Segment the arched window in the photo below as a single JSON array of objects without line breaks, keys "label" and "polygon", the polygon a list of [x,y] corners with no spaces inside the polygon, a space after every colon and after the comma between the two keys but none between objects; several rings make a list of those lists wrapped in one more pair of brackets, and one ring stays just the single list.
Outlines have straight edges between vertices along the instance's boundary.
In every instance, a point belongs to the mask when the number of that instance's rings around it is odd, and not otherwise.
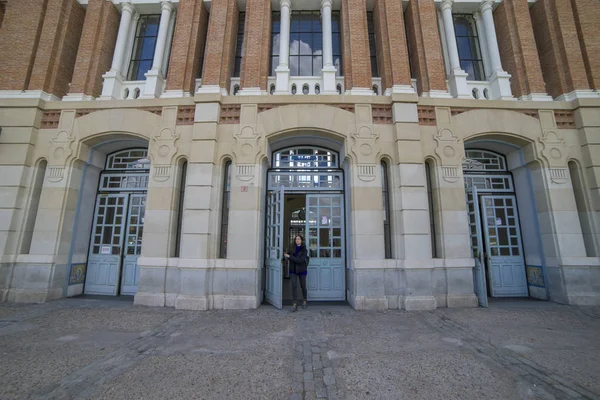
[{"label": "arched window", "polygon": [[573,188],[576,205],[583,236],[587,257],[596,257],[597,253],[594,244],[594,230],[591,224],[591,220],[585,198],[585,191],[583,181],[580,172],[579,167],[576,162],[570,161],[568,165]]},{"label": "arched window", "polygon": [[24,233],[20,251],[21,254],[29,254],[30,250],[34,227],[39,207],[40,198],[47,166],[47,162],[43,160],[38,163],[35,173],[27,215],[24,227]]},{"label": "arched window", "polygon": [[434,177],[432,171],[434,166],[431,160],[427,160],[425,164],[427,191],[430,226],[431,248],[432,254],[432,258],[438,258],[439,256],[437,246],[437,241],[436,218],[436,213],[434,197],[433,192],[434,182]]},{"label": "arched window", "polygon": [[180,253],[182,230],[182,225],[184,209],[185,190],[186,186],[187,172],[187,161],[184,160],[180,166],[179,198],[178,205],[178,216],[176,238],[174,257],[180,257]]},{"label": "arched window", "polygon": [[226,161],[224,168],[224,177],[222,199],[221,229],[220,250],[220,258],[227,258],[227,246],[228,226],[229,210],[230,200],[231,178],[231,169],[232,165],[231,161]]},{"label": "arched window", "polygon": [[391,223],[390,218],[390,207],[389,184],[389,175],[388,166],[385,161],[381,161],[382,188],[383,208],[384,239],[385,251],[385,259],[392,259]]}]

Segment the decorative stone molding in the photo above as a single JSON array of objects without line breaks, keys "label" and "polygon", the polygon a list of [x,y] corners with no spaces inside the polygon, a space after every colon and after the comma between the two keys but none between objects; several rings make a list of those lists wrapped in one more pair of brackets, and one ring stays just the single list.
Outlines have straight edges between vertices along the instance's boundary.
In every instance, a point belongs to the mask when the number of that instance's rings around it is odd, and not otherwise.
[{"label": "decorative stone molding", "polygon": [[50,140],[50,148],[48,164],[49,166],[48,180],[52,182],[60,182],[64,176],[64,170],[68,161],[73,153],[72,145],[75,140],[70,131],[66,130],[61,130]]},{"label": "decorative stone molding", "polygon": [[446,182],[451,183],[455,183],[461,179],[459,167],[455,166],[443,166],[441,167],[442,171],[442,177]]},{"label": "decorative stone molding", "polygon": [[266,111],[282,106],[286,105],[284,104],[258,104],[258,113],[260,113]]},{"label": "decorative stone molding", "polygon": [[363,181],[368,182],[375,180],[376,176],[376,169],[377,165],[375,164],[359,164],[357,167],[358,175],[359,179]]},{"label": "decorative stone molding", "polygon": [[440,161],[440,165],[441,175],[444,180],[449,183],[456,183],[460,181],[462,177],[461,170],[464,157],[464,143],[454,133],[451,129],[452,113],[450,108],[446,107],[438,107],[436,110],[436,122],[439,127],[437,134],[433,137],[437,144],[435,152]]},{"label": "decorative stone molding", "polygon": [[[531,109],[500,109],[496,108],[493,110],[504,110],[518,112],[529,116],[534,118],[539,119],[538,112],[537,110]],[[451,110],[451,115],[454,116],[461,114],[465,112],[476,110],[481,110],[478,108],[471,108],[457,107],[453,107]]]},{"label": "decorative stone molding", "polygon": [[568,182],[569,180],[569,172],[567,168],[550,168],[550,177],[552,182],[558,184],[563,184]]},{"label": "decorative stone molding", "polygon": [[[356,132],[351,134],[351,140],[350,152],[353,154],[358,165],[378,165],[378,156],[381,150],[379,143],[379,136],[378,132],[374,130],[373,122],[372,109],[370,105],[365,105],[361,104],[355,106],[355,113]],[[365,179],[361,178],[361,180],[372,180],[369,173],[367,172],[368,168],[364,168],[364,174],[359,173],[359,179],[362,175]]]},{"label": "decorative stone molding", "polygon": [[152,144],[150,147],[150,151],[153,170],[152,176],[155,181],[162,182],[168,180],[171,174],[171,165],[172,159],[177,152],[177,147],[176,143],[179,137],[175,132],[173,128],[167,127],[162,127],[159,134],[152,138]]},{"label": "decorative stone molding", "polygon": [[341,109],[346,111],[354,113],[355,112],[355,108],[353,104],[334,104],[330,105]]},{"label": "decorative stone molding", "polygon": [[543,147],[541,153],[550,168],[565,168],[567,161],[568,149],[564,140],[560,137],[556,131],[548,131],[543,134],[542,138],[539,139]]},{"label": "decorative stone molding", "polygon": [[240,181],[244,181],[246,182],[252,180],[255,176],[255,172],[256,166],[253,164],[240,164],[236,165],[236,178],[240,180]]}]

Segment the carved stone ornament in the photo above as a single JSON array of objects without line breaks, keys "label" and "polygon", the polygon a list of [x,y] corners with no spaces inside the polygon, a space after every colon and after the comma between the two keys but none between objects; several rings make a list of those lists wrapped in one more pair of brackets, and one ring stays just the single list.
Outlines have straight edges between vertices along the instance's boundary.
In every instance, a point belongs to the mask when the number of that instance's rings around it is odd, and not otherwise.
[{"label": "carved stone ornament", "polygon": [[434,139],[438,143],[435,151],[441,161],[442,178],[449,183],[455,183],[461,180],[460,169],[462,165],[461,161],[464,157],[464,147],[460,139],[448,128],[444,128],[439,130]]},{"label": "carved stone ornament", "polygon": [[566,168],[568,151],[565,141],[560,137],[556,131],[551,130],[544,132],[543,137],[539,139],[543,147],[541,151],[541,154],[550,168]]},{"label": "carved stone ornament", "polygon": [[179,137],[172,128],[162,127],[158,135],[154,136],[152,140],[151,153],[151,158],[153,170],[152,176],[155,181],[162,182],[168,180],[171,174],[171,164],[173,156],[177,153],[177,147],[176,143]]},{"label": "carved stone ornament", "polygon": [[[352,141],[351,151],[358,163],[359,167],[359,178],[364,181],[370,181],[374,179],[374,175],[371,174],[370,170],[372,165],[376,165],[378,157],[381,151],[379,143],[379,135],[373,131],[372,127],[367,125],[361,125],[351,137]],[[365,168],[362,168],[364,173],[361,173],[361,166]]]},{"label": "carved stone ornament", "polygon": [[550,168],[550,177],[552,182],[556,184],[563,184],[568,182],[570,177],[570,176],[569,172],[567,168]]},{"label": "carved stone ornament", "polygon": [[61,130],[50,140],[50,150],[48,163],[49,167],[48,179],[52,182],[60,182],[64,176],[64,172],[67,162],[73,154],[72,145],[75,139],[69,131],[65,130]]},{"label": "carved stone ornament", "polygon": [[363,181],[368,182],[370,182],[376,179],[377,165],[375,164],[359,164],[358,167],[358,178]]}]

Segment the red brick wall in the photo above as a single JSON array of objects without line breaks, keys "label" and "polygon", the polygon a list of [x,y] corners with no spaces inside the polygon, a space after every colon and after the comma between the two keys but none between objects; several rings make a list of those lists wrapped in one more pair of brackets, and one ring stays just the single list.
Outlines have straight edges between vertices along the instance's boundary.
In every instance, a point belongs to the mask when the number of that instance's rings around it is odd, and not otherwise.
[{"label": "red brick wall", "polygon": [[344,36],[345,50],[349,50],[349,56],[344,57],[345,69],[350,65],[352,73],[351,87],[346,81],[346,89],[357,88],[371,88],[372,84],[370,58],[366,9],[366,0],[342,0],[343,7],[343,12],[347,13],[347,24],[343,33]]},{"label": "red brick wall", "polygon": [[49,0],[32,73],[28,89],[33,90],[43,90],[60,98],[68,92],[72,76],[85,14],[85,10],[74,0]]},{"label": "red brick wall", "polygon": [[241,74],[241,88],[253,88],[258,87],[262,90],[267,90],[267,81],[269,70],[271,18],[271,0],[247,0],[246,5],[246,23],[244,37],[244,51],[242,59]]},{"label": "red brick wall", "polygon": [[172,90],[181,90],[191,93],[195,93],[195,79],[199,77],[205,43],[208,20],[208,13],[202,2],[194,0],[181,0],[179,4],[177,18],[170,59],[167,83],[167,89]]},{"label": "red brick wall", "polygon": [[385,16],[385,0],[375,0],[373,10],[373,21],[375,33],[376,49],[378,68],[380,76],[382,80],[382,91],[392,86],[391,66],[390,57],[391,57],[389,43],[387,22]]},{"label": "red brick wall", "polygon": [[406,32],[404,22],[403,7],[401,2],[394,0],[383,0],[385,7],[384,18],[386,22],[385,26],[388,31],[387,39],[388,41],[386,46],[390,49],[390,61],[389,65],[392,81],[384,86],[388,88],[394,85],[411,85],[410,69],[407,45]]},{"label": "red brick wall", "polygon": [[444,67],[442,50],[438,27],[436,10],[433,0],[422,0],[416,1],[412,0],[409,4],[406,10],[406,16],[405,20],[408,34],[407,42],[410,49],[412,67],[414,72],[414,78],[417,79],[417,89],[419,94],[433,90],[447,90],[445,69]]},{"label": "red brick wall", "polygon": [[494,13],[495,25],[503,68],[512,75],[511,82],[512,94],[517,97],[534,93],[546,93],[543,77],[529,12],[529,6],[527,0],[504,0],[497,8]]},{"label": "red brick wall", "polygon": [[578,36],[580,42],[589,85],[592,89],[600,89],[600,1],[596,0],[571,0],[574,13]]},{"label": "red brick wall", "polygon": [[235,48],[237,28],[239,16],[239,11],[235,0],[213,0],[210,13],[209,20],[202,78],[202,85],[218,85],[222,88],[229,90],[231,77],[235,55]]},{"label": "red brick wall", "polygon": [[548,93],[554,97],[571,92],[577,89],[588,89],[589,85],[574,17],[570,1],[564,0],[538,0],[530,9],[534,32],[541,64],[542,70]]},{"label": "red brick wall", "polygon": [[84,22],[71,85],[69,93],[83,93],[97,98],[101,93],[103,80],[102,75],[110,69],[114,52],[120,19],[120,15],[110,0],[89,0]]},{"label": "red brick wall", "polygon": [[342,1],[341,8],[340,16],[342,43],[342,56],[343,72],[345,83],[345,89],[350,89],[353,85],[353,75],[351,59],[351,55],[350,38],[348,30],[349,22],[349,9],[348,5],[346,1]]},{"label": "red brick wall", "polygon": [[28,88],[34,61],[37,50],[47,6],[47,0],[9,0],[6,4],[6,8],[2,28],[0,28],[0,71],[0,90],[24,90]]}]

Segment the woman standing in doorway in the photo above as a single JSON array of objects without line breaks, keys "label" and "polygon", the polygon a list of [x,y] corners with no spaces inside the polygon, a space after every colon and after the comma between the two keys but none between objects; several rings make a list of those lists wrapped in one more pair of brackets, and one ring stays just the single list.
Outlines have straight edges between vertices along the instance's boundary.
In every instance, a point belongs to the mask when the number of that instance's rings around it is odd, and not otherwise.
[{"label": "woman standing in doorway", "polygon": [[290,270],[292,289],[292,294],[293,304],[292,311],[297,311],[297,282],[300,281],[301,291],[302,289],[303,300],[302,307],[307,308],[307,290],[306,283],[308,259],[307,250],[302,237],[298,235],[295,238],[295,249],[291,253],[293,254],[285,253],[284,257],[290,261]]}]

